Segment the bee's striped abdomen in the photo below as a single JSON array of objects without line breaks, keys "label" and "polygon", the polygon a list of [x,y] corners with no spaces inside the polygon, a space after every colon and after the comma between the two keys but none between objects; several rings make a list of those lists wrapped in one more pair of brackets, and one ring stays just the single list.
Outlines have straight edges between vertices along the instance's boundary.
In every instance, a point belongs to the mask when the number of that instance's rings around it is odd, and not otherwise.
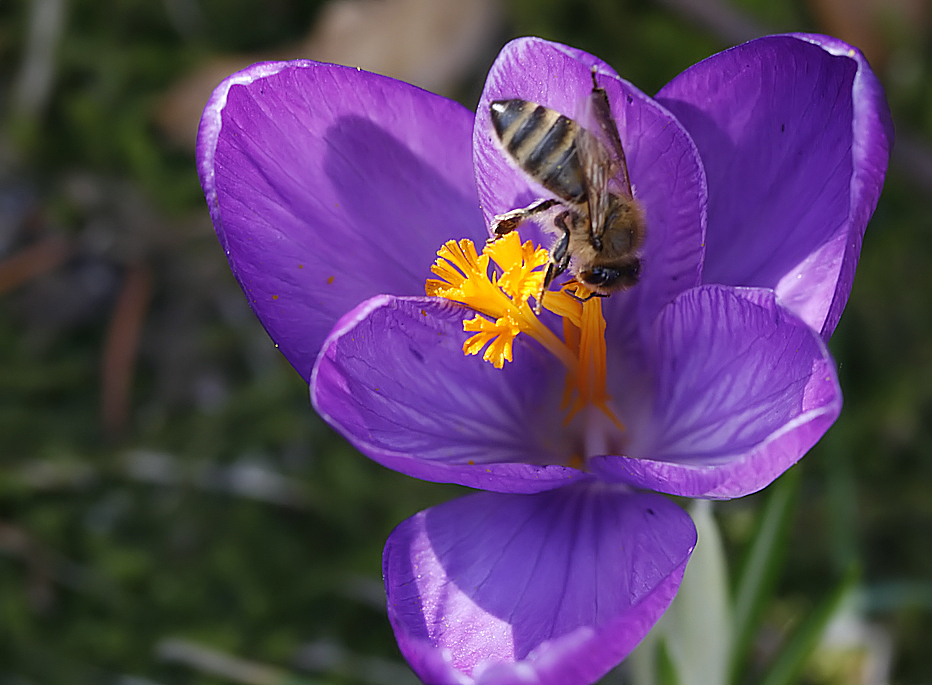
[{"label": "bee's striped abdomen", "polygon": [[540,184],[564,200],[578,204],[583,203],[587,196],[583,173],[578,157],[576,142],[578,134],[586,134],[577,123],[553,110],[529,101],[516,99],[491,102],[490,107],[492,123],[504,148],[517,164]]}]

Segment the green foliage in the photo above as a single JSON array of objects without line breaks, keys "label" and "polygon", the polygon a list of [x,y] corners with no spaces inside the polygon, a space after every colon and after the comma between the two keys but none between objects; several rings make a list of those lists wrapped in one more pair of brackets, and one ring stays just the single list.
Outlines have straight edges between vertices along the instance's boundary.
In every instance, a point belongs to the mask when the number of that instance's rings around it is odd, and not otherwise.
[{"label": "green foliage", "polygon": [[548,0],[539,3],[535,0],[513,0],[510,4],[516,35],[534,35],[572,45],[597,55],[613,66],[617,72],[651,95],[686,67],[726,47],[709,35],[696,30],[689,22],[679,19],[651,3],[639,0]]},{"label": "green foliage", "polygon": [[732,628],[735,641],[731,655],[730,682],[738,682],[750,654],[752,645],[760,627],[760,621],[767,606],[772,600],[787,551],[787,543],[798,487],[799,473],[797,469],[792,469],[770,487],[766,503],[760,512],[758,521],[737,576],[734,595],[734,614]]},{"label": "green foliage", "polygon": [[798,683],[810,657],[816,650],[820,640],[832,618],[836,616],[843,601],[852,591],[858,576],[857,569],[853,566],[832,592],[821,601],[796,630],[778,655],[769,666],[767,674],[762,681],[762,685],[792,685]]},{"label": "green foliage", "polygon": [[[47,104],[35,116],[15,112],[10,104],[27,38],[29,3],[0,3],[0,260],[47,236],[65,237],[74,252],[65,262],[0,295],[0,684],[220,685],[232,679],[170,655],[172,646],[236,660],[239,673],[265,674],[269,683],[369,683],[374,672],[408,683],[384,613],[380,576],[381,547],[391,528],[412,513],[458,494],[456,489],[402,477],[367,461],[321,423],[309,407],[306,387],[274,349],[248,309],[210,232],[190,150],[175,146],[158,126],[156,112],[167,89],[220,52],[264,52],[299,42],[320,10],[321,2],[242,0],[71,0],[55,54],[56,74]],[[845,586],[835,582],[853,565],[860,566],[865,613],[888,629],[896,645],[895,682],[907,685],[925,682],[932,669],[927,645],[932,634],[932,547],[927,542],[932,523],[932,268],[932,221],[927,202],[930,181],[902,162],[892,172],[867,236],[852,298],[832,343],[847,403],[841,418],[825,438],[771,493],[716,507],[732,569],[750,554],[737,583],[739,662],[752,683],[770,671],[773,682],[821,683],[804,664]],[[505,7],[512,35],[537,34],[590,50],[650,94],[682,69],[726,46],[724,39],[659,2],[647,0],[512,0]],[[889,21],[882,26],[890,52],[878,66],[896,115],[904,153],[926,152],[932,137],[932,84],[928,36],[920,28]],[[101,378],[108,332],[125,274],[143,262],[154,274],[129,401],[129,420],[119,431],[103,428]],[[732,0],[731,7],[772,30],[830,30],[800,1]],[[674,661],[661,641],[658,680],[675,683]],[[787,495],[792,480],[799,480],[794,500]]]}]

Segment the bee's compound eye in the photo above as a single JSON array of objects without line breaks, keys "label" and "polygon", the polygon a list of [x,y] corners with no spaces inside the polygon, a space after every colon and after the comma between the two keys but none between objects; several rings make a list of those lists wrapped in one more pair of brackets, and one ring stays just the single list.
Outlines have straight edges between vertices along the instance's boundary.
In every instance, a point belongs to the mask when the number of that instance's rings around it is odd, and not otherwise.
[{"label": "bee's compound eye", "polygon": [[641,264],[639,259],[634,258],[625,263],[614,266],[598,266],[581,274],[579,279],[589,286],[602,290],[620,290],[634,286],[639,280]]}]

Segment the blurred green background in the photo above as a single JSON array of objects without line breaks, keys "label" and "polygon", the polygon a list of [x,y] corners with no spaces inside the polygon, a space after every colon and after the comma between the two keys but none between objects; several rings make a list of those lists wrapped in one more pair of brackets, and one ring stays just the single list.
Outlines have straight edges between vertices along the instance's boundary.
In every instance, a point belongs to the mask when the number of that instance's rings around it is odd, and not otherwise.
[{"label": "blurred green background", "polygon": [[[381,546],[393,526],[416,511],[456,495],[458,489],[405,478],[369,462],[334,435],[310,410],[306,387],[275,349],[247,307],[215,241],[194,170],[193,138],[200,109],[220,78],[256,60],[300,56],[354,64],[410,80],[474,106],[486,71],[500,46],[513,36],[536,33],[598,54],[649,94],[696,60],[755,35],[796,30],[832,33],[863,47],[884,82],[897,125],[897,145],[884,193],[866,237],[852,298],[832,342],[847,402],[842,417],[792,474],[799,482],[774,586],[754,635],[744,682],[754,683],[780,645],[854,565],[861,570],[853,629],[862,638],[841,649],[821,643],[799,677],[799,683],[932,683],[932,11],[924,0],[487,0],[465,3],[429,0],[37,0],[0,3],[0,685],[107,683],[122,685],[411,683],[384,613],[380,571]],[[767,494],[716,506],[733,568],[740,564]],[[879,680],[863,674],[870,658],[882,664]],[[620,671],[605,682],[624,682]]]}]

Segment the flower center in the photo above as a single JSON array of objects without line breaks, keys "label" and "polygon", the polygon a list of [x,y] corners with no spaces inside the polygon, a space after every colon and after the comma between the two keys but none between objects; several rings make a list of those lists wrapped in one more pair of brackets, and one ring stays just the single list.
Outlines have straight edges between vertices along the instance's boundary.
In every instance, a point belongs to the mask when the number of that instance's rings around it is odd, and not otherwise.
[{"label": "flower center", "polygon": [[557,291],[543,291],[541,306],[561,317],[563,322],[563,340],[540,320],[528,300],[539,296],[550,258],[547,250],[534,246],[530,240],[522,244],[517,231],[513,231],[485,245],[480,255],[471,240],[448,241],[441,248],[431,270],[439,279],[428,279],[425,288],[427,295],[440,297],[466,305],[477,312],[476,316],[463,322],[464,331],[475,333],[464,342],[463,350],[466,355],[476,355],[484,350],[483,358],[499,369],[512,359],[514,339],[521,333],[529,335],[557,358],[567,369],[562,403],[567,423],[590,406],[598,408],[618,430],[624,431],[624,427],[609,405],[611,399],[606,390],[606,361],[605,324],[600,297],[584,297],[589,292],[577,283],[570,282]]}]

